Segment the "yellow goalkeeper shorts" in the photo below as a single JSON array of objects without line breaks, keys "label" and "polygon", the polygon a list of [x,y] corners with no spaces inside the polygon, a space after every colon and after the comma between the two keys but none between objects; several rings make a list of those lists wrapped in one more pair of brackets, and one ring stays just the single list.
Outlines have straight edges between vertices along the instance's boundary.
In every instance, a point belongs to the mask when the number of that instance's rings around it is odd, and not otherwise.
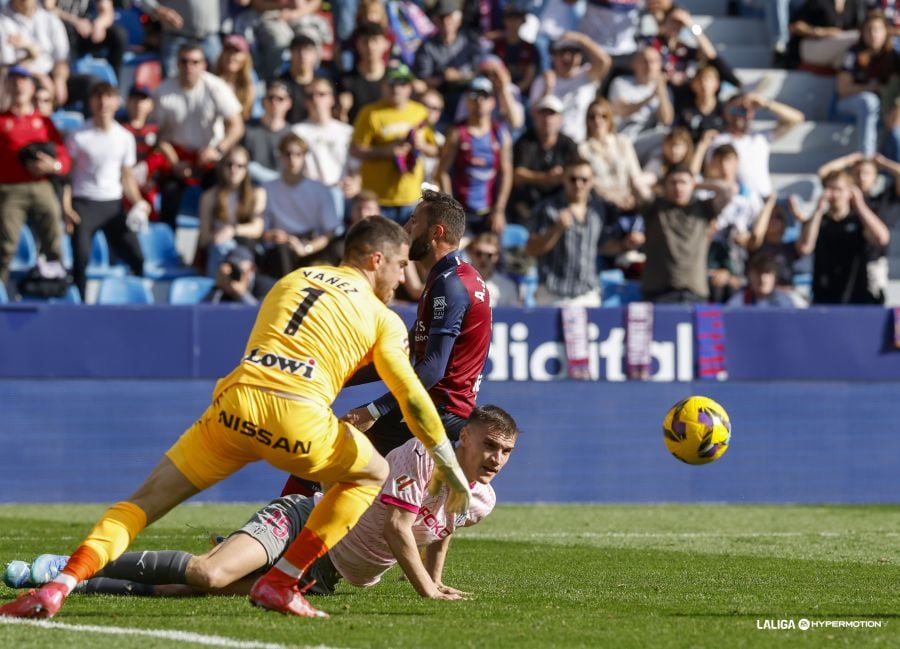
[{"label": "yellow goalkeeper shorts", "polygon": [[249,463],[262,460],[285,472],[322,483],[341,482],[346,475],[358,472],[368,464],[375,452],[371,442],[354,427],[337,419],[330,408],[310,402],[290,399],[247,385],[232,385],[217,397],[200,418],[176,442],[165,454],[193,485],[202,490],[233,474]]}]

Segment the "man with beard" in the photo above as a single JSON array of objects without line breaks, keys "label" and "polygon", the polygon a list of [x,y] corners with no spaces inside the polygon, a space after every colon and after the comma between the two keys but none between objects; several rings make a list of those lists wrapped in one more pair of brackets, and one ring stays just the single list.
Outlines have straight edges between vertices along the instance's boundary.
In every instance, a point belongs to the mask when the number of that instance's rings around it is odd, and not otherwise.
[{"label": "man with beard", "polygon": [[[409,258],[420,263],[428,273],[413,329],[410,333],[412,362],[417,376],[428,391],[451,441],[457,442],[461,430],[474,409],[490,344],[492,320],[489,293],[484,280],[475,268],[463,259],[459,245],[465,229],[465,212],[463,206],[448,194],[426,190],[405,227],[411,238]],[[412,433],[394,397],[387,393],[368,404],[351,410],[342,419],[366,434],[378,452],[384,455],[408,441]],[[283,488],[282,495],[293,494],[312,495],[319,485],[292,475]],[[371,366],[365,366],[346,385],[354,385],[378,379]]]}]

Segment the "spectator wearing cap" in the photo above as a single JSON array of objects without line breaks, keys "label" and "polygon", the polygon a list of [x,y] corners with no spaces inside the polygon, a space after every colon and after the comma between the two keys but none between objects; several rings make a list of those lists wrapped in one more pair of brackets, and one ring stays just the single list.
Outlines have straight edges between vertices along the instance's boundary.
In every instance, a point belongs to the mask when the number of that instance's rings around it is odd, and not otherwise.
[{"label": "spectator wearing cap", "polygon": [[308,88],[307,95],[307,120],[293,126],[292,130],[306,142],[308,147],[305,169],[306,177],[319,181],[330,189],[338,216],[343,220],[346,199],[352,198],[359,190],[358,161],[350,157],[349,153],[353,130],[353,126],[332,117],[335,101],[333,84],[326,78],[315,78]]},{"label": "spectator wearing cap", "polygon": [[333,35],[330,27],[318,13],[322,7],[322,0],[251,0],[250,5],[258,14],[258,19],[254,28],[254,33],[258,52],[257,69],[261,77],[268,80],[274,77],[282,67],[282,54],[285,48],[292,44],[295,37],[302,34],[308,37],[319,48],[328,43],[333,43]]},{"label": "spectator wearing cap", "polygon": [[266,274],[279,278],[299,267],[319,263],[338,264],[335,238],[342,228],[342,220],[336,213],[331,192],[321,183],[305,176],[305,164],[308,148],[306,142],[295,133],[290,132],[279,143],[279,151],[282,157],[282,172],[280,178],[265,184],[267,199],[264,216],[265,230],[262,236],[268,250],[259,264]]},{"label": "spectator wearing cap", "polygon": [[527,95],[536,76],[540,61],[537,48],[532,44],[521,39],[519,33],[528,14],[528,9],[524,0],[510,0],[504,8],[503,19],[503,31],[497,34],[491,39],[492,47],[492,53],[501,61],[506,61],[511,81],[517,86],[523,95]]},{"label": "spectator wearing cap", "polygon": [[253,252],[242,246],[238,246],[228,253],[216,269],[214,287],[204,299],[204,303],[240,303],[253,306],[258,304],[273,285],[275,280],[258,272]]},{"label": "spectator wearing cap", "polygon": [[795,304],[789,295],[777,288],[777,264],[774,259],[764,254],[758,254],[748,262],[747,271],[747,282],[745,287],[736,293],[728,300],[727,305],[731,307],[761,307],[794,308]]},{"label": "spectator wearing cap", "polygon": [[505,212],[512,185],[512,146],[510,133],[492,118],[495,101],[493,85],[487,77],[479,76],[471,81],[465,100],[468,110],[468,116],[466,122],[451,128],[441,152],[437,175],[442,191],[452,195],[461,202],[466,211],[467,229],[474,233],[489,230],[499,234],[503,231],[506,223]]},{"label": "spectator wearing cap", "polygon": [[19,66],[7,69],[6,92],[12,102],[10,108],[0,114],[0,282],[7,281],[11,261],[18,246],[22,226],[30,219],[42,252],[50,262],[61,258],[60,204],[50,179],[68,173],[71,160],[60,135],[49,118],[34,109],[35,82],[29,70]]},{"label": "spectator wearing cap", "polygon": [[633,140],[642,134],[648,134],[654,131],[661,137],[674,118],[674,111],[666,78],[662,70],[662,60],[659,52],[651,47],[646,47],[633,54],[632,65],[633,74],[618,76],[611,82],[609,90],[609,99],[612,104],[618,131]]},{"label": "spectator wearing cap", "polygon": [[383,96],[381,100],[362,109],[354,124],[351,154],[362,161],[360,172],[363,189],[370,189],[378,195],[383,215],[402,224],[408,220],[421,195],[421,186],[424,176],[424,169],[420,154],[436,156],[438,152],[433,131],[427,122],[428,114],[422,103],[411,100],[414,76],[406,64],[399,64],[387,70],[382,87]]},{"label": "spectator wearing cap", "polygon": [[[37,0],[10,0],[0,14],[0,33],[4,34],[0,41],[0,65],[13,65],[21,62],[39,84],[52,89],[57,105],[64,105],[68,99],[69,61],[70,47],[64,24],[56,15],[44,9]],[[26,56],[22,59],[23,50]]]},{"label": "spectator wearing cap", "polygon": [[241,116],[245,121],[250,119],[256,97],[256,92],[252,71],[253,65],[249,45],[244,37],[236,34],[231,34],[223,39],[223,49],[214,67],[214,74],[225,81],[231,88],[241,105]]},{"label": "spectator wearing cap", "polygon": [[135,138],[130,132],[115,121],[115,115],[120,105],[120,98],[114,86],[104,82],[96,84],[91,90],[89,103],[92,119],[68,136],[66,144],[72,158],[71,193],[67,192],[63,210],[68,230],[72,231],[73,273],[75,282],[84,300],[86,283],[85,271],[91,255],[93,236],[98,229],[103,231],[111,248],[128,266],[134,275],[143,275],[143,255],[135,232],[127,225],[123,197],[136,209],[142,210],[145,217],[149,216],[151,207],[143,198],[132,172],[137,160]]},{"label": "spectator wearing cap", "polygon": [[276,179],[280,172],[281,164],[278,149],[279,142],[290,131],[291,125],[286,121],[291,109],[292,101],[286,82],[279,80],[274,80],[267,83],[263,101],[263,116],[247,123],[242,143],[250,154],[250,176],[256,182],[261,183]]},{"label": "spectator wearing cap", "polygon": [[277,78],[287,86],[291,97],[292,105],[287,117],[288,123],[293,124],[303,121],[307,116],[305,97],[306,88],[316,75],[317,69],[319,68],[321,55],[319,45],[307,35],[299,34],[290,42],[290,60],[288,68]]},{"label": "spectator wearing cap", "polygon": [[355,30],[352,40],[356,55],[353,68],[341,76],[339,83],[339,107],[341,119],[352,124],[363,106],[381,99],[381,84],[387,69],[385,57],[391,46],[382,25],[372,22],[364,22]]},{"label": "spectator wearing cap", "polygon": [[162,28],[162,38],[160,48],[163,72],[168,79],[179,75],[178,65],[181,48],[187,44],[198,46],[203,53],[207,63],[217,61],[221,52],[221,40],[219,34],[221,27],[221,18],[220,3],[207,0],[141,0],[141,8],[159,21]]},{"label": "spectator wearing cap", "polygon": [[448,120],[455,114],[459,100],[467,85],[476,74],[475,66],[482,53],[477,37],[461,29],[462,21],[461,3],[457,0],[439,0],[435,7],[434,14],[438,32],[425,40],[416,52],[414,70],[417,77],[430,87],[440,90],[445,98],[445,108],[444,119]]},{"label": "spectator wearing cap", "polygon": [[205,175],[210,175],[216,162],[241,139],[244,133],[240,102],[226,82],[206,70],[206,61],[199,45],[185,44],[178,51],[178,76],[165,80],[156,90],[154,117],[160,128],[160,140],[171,144],[177,156],[171,174],[162,187],[161,219],[173,226],[180,207],[181,195],[187,183],[196,184]]},{"label": "spectator wearing cap", "polygon": [[[137,163],[132,170],[132,174],[140,189],[142,196],[152,207],[158,195],[158,183],[161,177],[171,171],[171,166],[178,156],[170,144],[160,141],[159,134],[159,125],[149,120],[154,108],[153,91],[147,86],[136,84],[130,88],[125,107],[125,114],[121,125],[134,136],[136,145],[136,155]],[[151,218],[156,219],[159,215],[154,215],[155,207],[151,214]]]},{"label": "spectator wearing cap", "polygon": [[87,54],[103,53],[115,72],[120,80],[122,60],[127,44],[127,34],[123,26],[115,24],[115,8],[112,0],[56,0],[54,12],[64,23],[68,37],[73,58],[79,58]]},{"label": "spectator wearing cap", "polygon": [[531,215],[533,207],[560,189],[562,184],[564,166],[577,156],[577,143],[561,132],[563,103],[556,95],[547,95],[539,99],[533,109],[533,126],[514,143],[513,151],[514,177],[508,217],[514,222],[530,227],[532,223]]},{"label": "spectator wearing cap", "polygon": [[[710,150],[714,150],[723,144],[731,144],[738,153],[738,181],[747,188],[749,192],[763,199],[769,196],[773,191],[769,170],[769,159],[772,142],[782,137],[805,120],[803,113],[796,109],[774,100],[766,99],[755,93],[733,95],[726,104],[723,117],[725,130],[714,138],[710,144]],[[772,128],[752,128],[752,122],[759,107],[772,113],[777,118],[777,124]]]},{"label": "spectator wearing cap", "polygon": [[[600,82],[610,70],[611,60],[608,54],[588,37],[578,32],[566,32],[551,47],[552,67],[535,80],[531,87],[530,100],[533,105],[542,97],[551,95],[561,99],[563,107],[563,133],[579,143],[585,139],[585,119],[587,107],[596,96]],[[588,60],[584,61],[585,52]]]},{"label": "spectator wearing cap", "polygon": [[[496,100],[492,117],[496,121],[502,123],[510,132],[514,139],[521,134],[525,122],[520,90],[511,80],[508,69],[500,58],[494,55],[484,56],[477,67],[480,76],[486,78],[491,84],[493,94]],[[468,102],[460,101],[453,123],[458,123],[466,120],[468,116]]]}]

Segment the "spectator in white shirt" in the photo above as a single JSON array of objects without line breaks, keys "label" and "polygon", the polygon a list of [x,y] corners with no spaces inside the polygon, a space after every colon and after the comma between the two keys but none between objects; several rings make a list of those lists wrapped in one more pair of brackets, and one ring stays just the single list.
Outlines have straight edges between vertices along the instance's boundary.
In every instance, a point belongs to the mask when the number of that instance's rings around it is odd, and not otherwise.
[{"label": "spectator in white shirt", "polygon": [[[611,60],[608,54],[586,35],[578,32],[565,32],[560,39],[551,46],[552,68],[547,70],[532,83],[530,95],[531,106],[536,105],[541,98],[548,95],[554,95],[563,102],[563,133],[578,143],[585,139],[586,131],[585,118],[588,106],[596,97],[600,82],[610,70]],[[583,61],[586,52],[588,58],[587,62]]]},{"label": "spectator in white shirt", "polygon": [[[710,145],[710,152],[723,144],[731,144],[738,153],[738,181],[751,193],[764,199],[773,192],[769,169],[770,144],[774,141],[782,137],[805,120],[803,113],[798,110],[774,100],[766,99],[754,93],[736,95],[727,102],[723,118],[726,131],[714,138]],[[758,108],[762,108],[774,114],[777,120],[776,127],[769,129],[751,130],[751,122],[754,118]]]},{"label": "spectator in white shirt", "polygon": [[185,44],[178,50],[178,76],[164,81],[156,91],[155,121],[160,125],[159,139],[173,147],[177,157],[173,162],[173,175],[162,187],[161,220],[174,225],[184,187],[188,184],[198,184],[205,174],[211,179],[214,166],[226,152],[239,142],[244,133],[241,104],[226,82],[207,71],[203,50],[197,44]]},{"label": "spectator in white shirt", "polygon": [[345,201],[360,191],[360,181],[358,171],[359,163],[348,154],[354,129],[351,125],[336,119],[332,115],[335,104],[334,88],[330,81],[324,78],[318,77],[309,84],[306,93],[307,119],[293,127],[293,132],[300,136],[308,145],[304,175],[325,185],[331,190],[337,215],[342,218],[345,211]]},{"label": "spectator in white shirt", "polygon": [[661,54],[649,46],[634,54],[632,61],[633,74],[616,77],[610,84],[609,99],[612,104],[618,131],[633,139],[640,134],[670,125],[674,118],[674,112],[666,78],[663,72]]},{"label": "spectator in white shirt", "polygon": [[73,234],[73,273],[76,285],[84,298],[86,281],[85,271],[91,254],[93,236],[97,230],[102,229],[110,246],[137,276],[143,274],[143,256],[135,232],[128,226],[122,201],[123,195],[147,216],[150,212],[150,205],[141,197],[140,190],[130,170],[136,163],[136,145],[134,136],[114,119],[121,102],[117,90],[109,83],[99,83],[92,89],[89,100],[93,119],[68,137],[66,144],[72,158],[71,191],[65,191],[63,211],[67,226]]}]

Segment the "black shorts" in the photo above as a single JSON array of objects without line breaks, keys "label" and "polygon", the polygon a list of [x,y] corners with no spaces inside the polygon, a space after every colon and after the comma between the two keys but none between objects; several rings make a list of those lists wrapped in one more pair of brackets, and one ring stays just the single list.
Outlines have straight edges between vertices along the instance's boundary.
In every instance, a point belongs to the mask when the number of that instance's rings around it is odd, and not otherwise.
[{"label": "black shorts", "polygon": [[[407,442],[413,435],[406,423],[400,410],[396,409],[376,420],[375,424],[364,433],[370,440],[381,455],[385,456],[392,450]],[[460,432],[467,420],[454,414],[439,409],[438,411],[445,428],[448,438],[453,442],[458,441]]]},{"label": "black shorts", "polygon": [[[232,534],[242,533],[249,535],[262,545],[267,555],[266,570],[274,565],[304,527],[314,506],[314,499],[299,495],[287,495],[274,500],[253,514],[244,526]],[[327,554],[315,561],[300,579],[301,587],[314,579],[316,583],[306,592],[311,594],[326,595],[333,594],[335,585],[341,577]]]}]

